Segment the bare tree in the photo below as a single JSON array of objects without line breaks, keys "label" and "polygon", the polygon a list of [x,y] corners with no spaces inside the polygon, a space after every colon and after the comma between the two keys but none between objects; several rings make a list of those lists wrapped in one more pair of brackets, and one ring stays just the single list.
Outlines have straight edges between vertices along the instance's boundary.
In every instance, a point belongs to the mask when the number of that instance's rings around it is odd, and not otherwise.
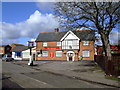
[{"label": "bare tree", "polygon": [[106,56],[108,56],[108,59],[111,60],[111,52],[109,40],[109,35],[112,30],[120,23],[120,2],[57,2],[55,5],[54,12],[55,10],[55,15],[60,17],[61,26],[65,27],[70,30],[73,30],[78,28],[85,27],[96,31],[101,35],[101,39],[103,44],[104,51]]}]

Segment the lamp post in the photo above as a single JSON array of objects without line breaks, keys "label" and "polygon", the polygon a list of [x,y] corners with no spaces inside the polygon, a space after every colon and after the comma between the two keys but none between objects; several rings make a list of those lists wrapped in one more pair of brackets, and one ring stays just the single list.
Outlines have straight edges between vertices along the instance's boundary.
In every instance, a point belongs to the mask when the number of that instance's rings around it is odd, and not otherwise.
[{"label": "lamp post", "polygon": [[28,47],[30,50],[30,56],[28,65],[31,66],[33,66],[32,53],[32,49],[34,46],[34,42],[32,41],[28,41]]}]

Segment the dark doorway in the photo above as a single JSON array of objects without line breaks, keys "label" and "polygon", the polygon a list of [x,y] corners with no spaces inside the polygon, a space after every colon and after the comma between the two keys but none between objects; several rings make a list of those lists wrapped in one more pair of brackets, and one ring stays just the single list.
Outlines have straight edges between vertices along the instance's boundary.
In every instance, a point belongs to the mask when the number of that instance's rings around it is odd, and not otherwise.
[{"label": "dark doorway", "polygon": [[73,53],[70,53],[69,56],[69,61],[72,61]]},{"label": "dark doorway", "polygon": [[72,56],[69,56],[69,61],[72,61]]},{"label": "dark doorway", "polygon": [[33,54],[33,60],[35,60],[35,54]]}]

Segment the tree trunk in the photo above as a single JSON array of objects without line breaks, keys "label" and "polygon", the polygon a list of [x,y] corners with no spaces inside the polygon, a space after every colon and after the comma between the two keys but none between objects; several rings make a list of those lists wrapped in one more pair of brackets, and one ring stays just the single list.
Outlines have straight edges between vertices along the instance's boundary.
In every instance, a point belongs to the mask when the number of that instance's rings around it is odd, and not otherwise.
[{"label": "tree trunk", "polygon": [[108,58],[108,60],[111,60],[112,57],[111,52],[109,40],[109,36],[105,34],[101,34],[101,39],[103,43],[103,47],[105,54],[105,56],[109,57]]},{"label": "tree trunk", "polygon": [[110,46],[109,39],[109,35],[103,34],[101,34],[101,39],[103,43],[103,48],[105,52],[105,56],[108,56],[106,57],[108,58],[105,57],[105,71],[106,75],[110,76],[111,74],[112,76],[112,66],[113,66],[111,61],[112,59],[111,51]]}]

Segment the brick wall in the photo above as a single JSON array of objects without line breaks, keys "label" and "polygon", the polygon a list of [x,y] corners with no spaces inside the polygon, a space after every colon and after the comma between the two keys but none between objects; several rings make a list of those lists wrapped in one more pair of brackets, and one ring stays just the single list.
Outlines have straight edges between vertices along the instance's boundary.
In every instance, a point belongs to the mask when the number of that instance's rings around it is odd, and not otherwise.
[{"label": "brick wall", "polygon": [[[37,60],[66,60],[66,55],[62,53],[62,57],[56,57],[56,51],[59,50],[61,51],[61,49],[62,51],[61,46],[59,46],[61,47],[57,46],[57,42],[47,42],[47,47],[59,47],[59,49],[55,50],[49,49],[47,50],[48,52],[48,57],[38,57],[38,54],[37,56]],[[36,50],[39,51],[40,51],[41,48],[43,50],[41,51],[46,50],[45,47],[43,47],[43,42],[38,42],[36,45]],[[54,57],[51,57],[50,54],[51,52],[54,53]]]},{"label": "brick wall", "polygon": [[85,50],[89,50],[90,52],[90,57],[84,57],[83,60],[94,60],[94,51],[95,53],[94,48],[94,41],[89,41],[89,45],[85,45],[87,46],[83,45],[83,41],[81,41],[80,44],[80,51],[79,55],[82,56],[82,51]]}]

